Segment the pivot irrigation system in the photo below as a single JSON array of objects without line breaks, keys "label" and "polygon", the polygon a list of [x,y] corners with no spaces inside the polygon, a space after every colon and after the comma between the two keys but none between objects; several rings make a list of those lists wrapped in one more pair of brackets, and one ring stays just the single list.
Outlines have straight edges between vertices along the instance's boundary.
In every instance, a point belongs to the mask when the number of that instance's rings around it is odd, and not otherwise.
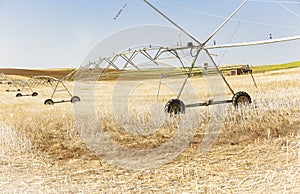
[{"label": "pivot irrigation system", "polygon": [[[32,96],[33,97],[38,96],[38,93],[32,90],[34,89],[31,88],[35,88],[38,86],[47,86],[51,87],[52,91],[51,96],[50,98],[45,100],[44,103],[46,105],[53,105],[56,103],[60,103],[69,102],[73,103],[81,101],[79,100],[81,99],[77,96],[73,96],[70,91],[65,84],[64,81],[73,79],[77,72],[77,70],[74,70],[63,78],[59,79],[54,77],[41,75],[42,76],[34,76],[27,80],[19,79],[15,79],[9,76],[7,76],[3,73],[0,74],[0,84],[5,84],[9,85],[5,92],[17,92],[16,97]],[[56,93],[60,93],[58,92],[63,92],[67,93],[70,97],[70,99],[66,100],[55,100],[53,99]],[[24,94],[24,90],[25,91],[29,92]]]},{"label": "pivot irrigation system", "polygon": [[[16,97],[31,96],[33,97],[38,96],[38,93],[32,90],[32,89],[28,81],[19,79],[14,79],[10,77],[5,78],[9,80],[7,83],[8,85],[8,89],[7,87],[6,92],[17,92]],[[28,93],[24,94],[24,91]]]},{"label": "pivot irrigation system", "polygon": [[[295,36],[259,41],[218,45],[212,45],[208,46],[207,44],[232,18],[249,0],[244,1],[225,21],[203,42],[201,42],[186,31],[176,23],[155,7],[146,0],[144,2],[191,39],[195,44],[190,42],[185,46],[155,46],[151,45],[146,48],[139,48],[131,50],[131,49],[109,56],[103,57],[93,62],[91,62],[81,67],[88,70],[96,69],[100,69],[102,75],[108,69],[122,70],[129,67],[141,72],[140,64],[138,59],[143,58],[148,61],[157,65],[164,64],[163,60],[168,59],[176,60],[181,67],[181,69],[186,77],[178,93],[176,98],[169,100],[165,105],[165,112],[174,114],[185,113],[186,108],[202,106],[207,106],[220,104],[231,103],[237,108],[240,104],[251,104],[251,97],[247,92],[243,91],[235,92],[226,79],[213,58],[213,56],[209,51],[213,49],[227,48],[242,47],[260,45],[282,42],[291,41],[300,39],[300,36]],[[232,94],[232,99],[214,101],[213,98],[201,103],[186,104],[180,99],[183,91],[189,78],[195,75],[195,71],[199,64],[196,65],[197,61],[201,54],[206,55],[208,59],[213,66],[214,72],[220,76],[228,89]],[[212,68],[207,67],[207,63],[203,63],[200,74],[207,76]],[[161,79],[173,75],[161,74]],[[192,60],[186,60],[187,53]],[[256,87],[255,81],[252,75],[252,69],[250,72],[254,83]],[[158,94],[159,94],[160,87],[159,85]]]},{"label": "pivot irrigation system", "polygon": [[[46,105],[53,105],[57,103],[62,103],[69,102],[73,103],[81,101],[79,100],[81,99],[77,96],[72,96],[71,92],[70,91],[67,87],[64,82],[67,76],[65,78],[59,79],[49,76],[34,76],[28,81],[31,86],[46,85],[50,85],[50,86],[53,91],[50,98],[45,100],[44,103]],[[66,100],[56,100],[55,102],[54,98],[55,94],[60,92],[64,92],[67,93],[70,97],[70,99]]]}]

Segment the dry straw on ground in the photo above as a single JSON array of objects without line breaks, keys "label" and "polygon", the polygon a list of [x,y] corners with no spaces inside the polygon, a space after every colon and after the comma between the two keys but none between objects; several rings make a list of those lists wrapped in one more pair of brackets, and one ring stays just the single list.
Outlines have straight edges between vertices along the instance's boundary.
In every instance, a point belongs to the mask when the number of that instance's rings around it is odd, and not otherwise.
[{"label": "dry straw on ground", "polygon": [[[76,129],[72,105],[68,104],[59,104],[52,107],[44,106],[42,101],[50,95],[42,88],[38,88],[41,94],[37,97],[14,98],[14,93],[1,93],[0,122],[0,164],[1,168],[0,185],[0,193],[251,193],[300,193],[300,97],[300,69],[277,73],[259,74],[255,75],[260,89],[251,85],[249,76],[230,77],[229,81],[236,90],[244,90],[250,93],[253,99],[253,105],[237,110],[226,105],[222,106],[227,110],[225,120],[217,141],[210,150],[204,154],[199,154],[199,146],[205,134],[204,127],[208,124],[210,116],[208,107],[196,108],[201,116],[199,128],[188,148],[174,160],[156,169],[138,171],[122,169],[108,164],[93,154],[79,138]],[[114,82],[107,81],[97,85],[97,113],[105,129],[112,137],[118,143],[131,148],[142,149],[151,149],[160,145],[170,139],[174,133],[174,126],[168,125],[148,137],[144,136],[126,134],[114,120],[109,106]],[[201,78],[192,78],[191,83],[201,100],[206,100],[205,88],[199,84]],[[147,122],[148,117],[144,109],[134,109],[130,111],[141,111],[146,114],[137,118],[142,122]],[[161,100],[165,101],[172,97],[171,93],[165,93]],[[2,91],[6,90],[4,86],[0,86]],[[136,95],[137,99],[143,97]]]}]

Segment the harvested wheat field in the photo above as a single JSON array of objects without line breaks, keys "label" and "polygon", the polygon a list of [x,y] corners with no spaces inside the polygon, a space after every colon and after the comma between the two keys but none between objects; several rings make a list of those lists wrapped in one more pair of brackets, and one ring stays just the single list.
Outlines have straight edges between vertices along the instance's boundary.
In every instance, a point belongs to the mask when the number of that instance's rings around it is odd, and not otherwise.
[{"label": "harvested wheat field", "polygon": [[[82,101],[73,105],[69,103],[56,104],[52,106],[44,106],[43,101],[51,95],[51,90],[40,87],[34,89],[39,92],[39,96],[17,98],[11,93],[1,92],[0,118],[0,193],[300,193],[300,68],[254,75],[259,88],[255,88],[249,75],[227,77],[229,82],[235,91],[247,91],[252,97],[252,105],[236,108],[229,104],[187,109],[186,114],[178,116],[165,116],[162,105],[174,97],[178,80],[174,78],[170,79],[168,84],[162,85],[160,97],[154,111],[146,107],[156,99],[157,89],[157,82],[152,79],[143,81],[138,80],[110,81],[99,81],[95,86],[90,83],[66,83],[68,87],[80,87],[79,95]],[[203,78],[194,77],[189,80],[189,87],[195,91],[188,90],[184,92],[182,97],[185,103],[204,101],[211,97],[206,82]],[[149,159],[145,153],[142,157],[132,156],[132,162],[125,152],[119,152],[113,147],[110,151],[111,142],[134,151],[149,151],[154,150],[172,141],[174,136],[178,137],[178,132],[180,136],[170,150],[160,150],[161,157]],[[112,113],[122,113],[122,91],[126,86],[130,88],[126,101],[130,117],[122,114],[115,115]],[[213,131],[208,130],[214,117],[219,119],[218,128]],[[105,134],[111,136],[111,141],[100,141]],[[101,125],[103,132],[87,127]],[[183,148],[177,155],[172,155],[172,151],[179,148]],[[229,99],[233,96],[226,90],[225,97]],[[151,110],[157,119],[151,122]],[[160,127],[152,131],[151,126],[156,126],[158,122]],[[5,85],[0,85],[1,91],[5,91]],[[90,111],[89,104],[96,108]],[[62,93],[57,98],[65,98]],[[97,120],[92,116],[87,111],[92,112]],[[95,94],[95,101],[90,97]],[[189,141],[183,145],[181,141]]]}]

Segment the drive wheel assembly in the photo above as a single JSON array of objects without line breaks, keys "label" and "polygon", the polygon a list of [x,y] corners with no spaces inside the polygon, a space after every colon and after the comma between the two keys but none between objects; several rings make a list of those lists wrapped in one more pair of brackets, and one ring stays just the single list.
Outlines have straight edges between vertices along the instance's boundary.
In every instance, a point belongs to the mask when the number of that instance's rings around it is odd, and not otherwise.
[{"label": "drive wheel assembly", "polygon": [[165,106],[165,112],[167,113],[171,113],[176,114],[185,113],[186,107],[185,105],[181,100],[177,99],[172,99],[168,101]]},{"label": "drive wheel assembly", "polygon": [[80,101],[80,98],[77,96],[73,96],[71,99],[71,103],[75,103]]},{"label": "drive wheel assembly", "polygon": [[20,93],[17,93],[16,96],[17,97],[21,97],[24,96]]},{"label": "drive wheel assembly", "polygon": [[234,107],[238,107],[240,105],[248,105],[252,102],[251,99],[250,95],[248,93],[241,91],[239,92],[238,92],[235,94],[234,95],[232,99],[232,104],[233,102]]},{"label": "drive wheel assembly", "polygon": [[44,103],[46,105],[54,105],[54,101],[51,99],[46,99]]},{"label": "drive wheel assembly", "polygon": [[33,92],[32,94],[33,98],[34,96],[38,96],[38,93],[37,92]]}]

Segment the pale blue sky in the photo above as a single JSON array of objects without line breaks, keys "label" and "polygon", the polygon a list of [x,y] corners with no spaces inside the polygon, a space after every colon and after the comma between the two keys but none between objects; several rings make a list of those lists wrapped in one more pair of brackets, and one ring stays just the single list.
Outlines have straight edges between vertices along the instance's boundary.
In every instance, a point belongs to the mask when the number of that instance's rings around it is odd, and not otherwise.
[{"label": "pale blue sky", "polygon": [[[173,26],[146,5],[142,0],[39,0],[0,0],[0,67],[27,68],[79,67],[91,49],[98,43],[115,32],[131,26],[154,24]],[[269,39],[270,32],[274,38],[300,35],[300,0],[285,1],[281,0],[276,1],[268,0],[252,0],[233,18],[237,19],[232,21],[213,39],[219,44],[239,42]],[[201,41],[208,37],[223,20],[222,16],[227,16],[241,4],[242,0],[148,0],[158,8]],[[300,60],[300,41],[273,45],[244,48],[229,49],[223,57],[224,50],[214,51],[218,55],[215,60],[221,64],[236,64],[240,63],[259,64],[266,64],[279,63]],[[126,7],[115,21],[113,18],[126,2]]]}]

